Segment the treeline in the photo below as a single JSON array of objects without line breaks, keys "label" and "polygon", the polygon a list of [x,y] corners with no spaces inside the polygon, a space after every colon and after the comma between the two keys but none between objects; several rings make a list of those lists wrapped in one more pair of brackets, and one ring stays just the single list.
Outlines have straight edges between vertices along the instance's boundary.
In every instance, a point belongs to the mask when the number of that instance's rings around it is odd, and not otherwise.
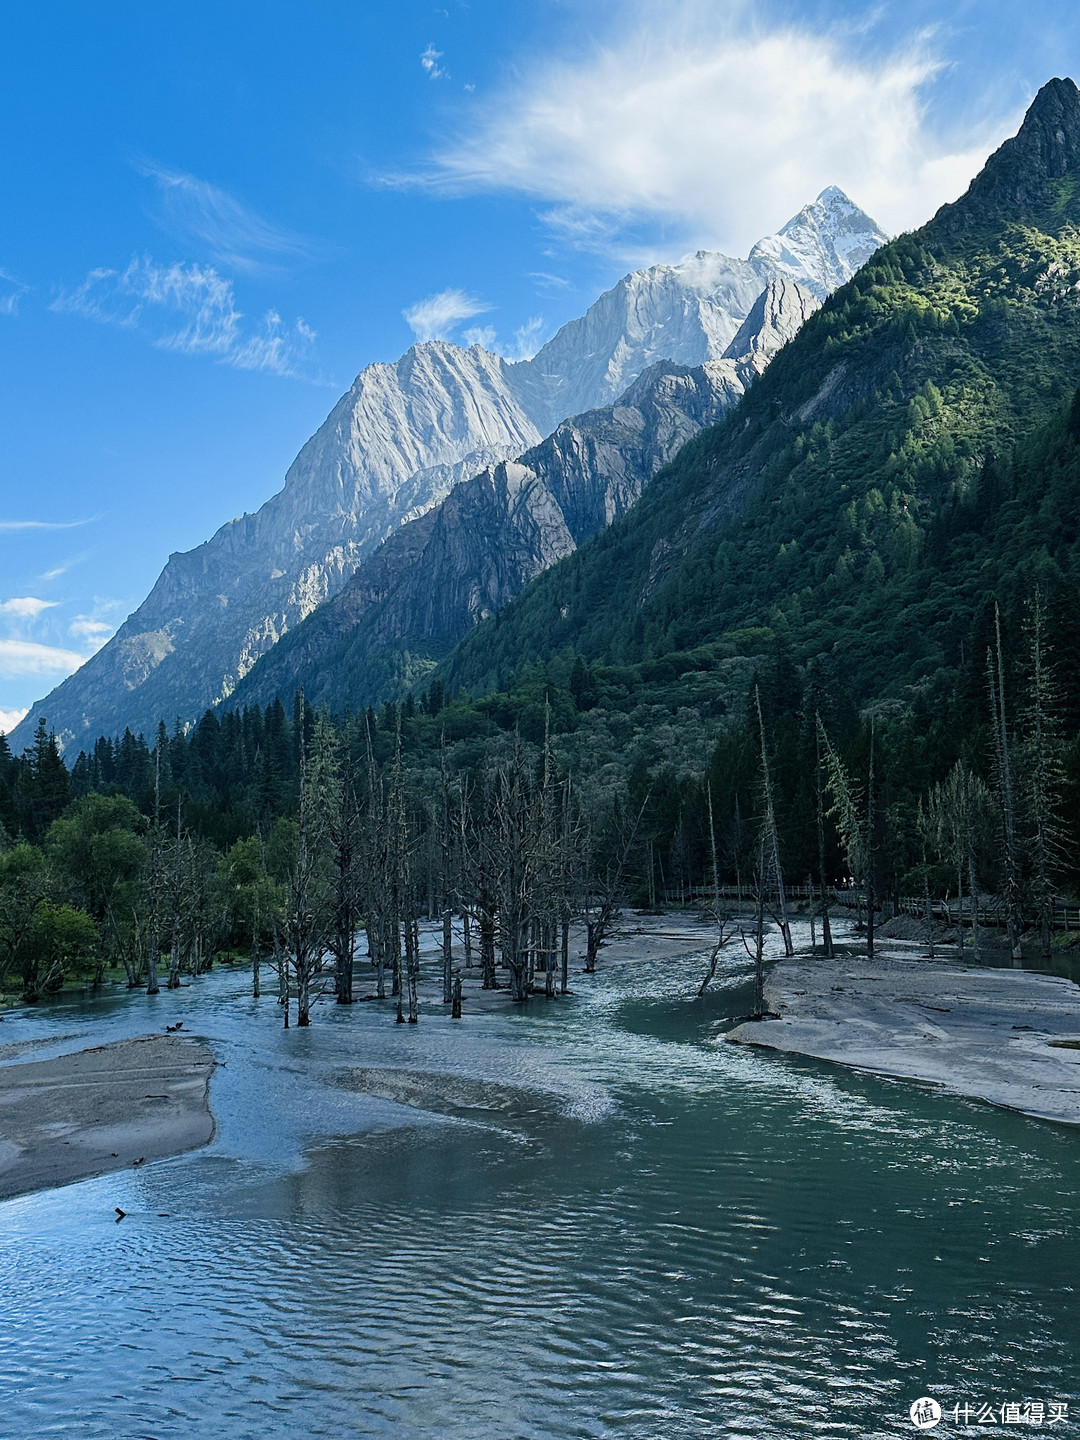
[{"label": "treeline", "polygon": [[[22,758],[0,745],[0,976],[5,987],[34,999],[75,978],[93,982],[120,972],[130,985],[172,983],[224,953],[272,966],[281,995],[296,997],[304,1020],[332,955],[336,995],[351,999],[355,933],[364,931],[375,984],[415,1006],[418,918],[460,916],[487,984],[505,983],[522,999],[541,977],[545,991],[565,988],[569,923],[586,920],[590,969],[621,901],[653,907],[721,883],[775,895],[781,880],[816,888],[852,880],[884,900],[912,894],[931,898],[999,896],[1014,949],[1024,929],[1038,927],[1045,952],[1053,897],[1077,892],[1080,870],[1080,710],[1041,591],[1007,615],[987,604],[968,637],[964,665],[940,688],[860,710],[835,658],[800,667],[777,637],[761,637],[752,656],[699,655],[685,670],[674,660],[639,668],[586,666],[579,658],[527,673],[513,690],[474,701],[433,688],[403,704],[334,719],[303,703],[207,714],[192,730],[99,740],[67,769],[44,723]],[[444,998],[451,1004],[453,975],[447,950]]]}]

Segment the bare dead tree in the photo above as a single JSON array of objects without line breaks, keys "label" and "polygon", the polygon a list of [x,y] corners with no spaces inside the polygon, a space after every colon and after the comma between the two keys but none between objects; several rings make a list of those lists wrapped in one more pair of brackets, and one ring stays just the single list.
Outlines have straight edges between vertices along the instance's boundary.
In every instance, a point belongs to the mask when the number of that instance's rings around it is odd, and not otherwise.
[{"label": "bare dead tree", "polygon": [[[472,908],[477,918],[483,990],[499,989],[496,955],[496,945],[498,936],[499,882],[502,845],[497,820],[496,799],[499,783],[496,773],[485,777],[481,805],[481,814],[469,814],[470,823],[463,832],[463,849],[469,869]],[[471,840],[464,838],[471,832]]]},{"label": "bare dead tree", "polygon": [[928,837],[932,832],[932,827],[921,797],[918,804],[916,825],[921,842],[924,895],[924,911],[928,953],[928,958],[935,959],[935,944],[933,907],[931,898],[927,843]]},{"label": "bare dead tree", "polygon": [[[314,744],[308,745],[302,718],[299,730],[299,797],[297,857],[289,877],[287,916],[288,945],[296,988],[298,1026],[309,1026],[314,982],[321,972],[323,955],[327,946],[329,918],[325,892],[326,882],[321,863],[325,853],[326,809],[329,746],[333,743],[325,717],[316,717]],[[286,984],[285,1003],[287,1023],[289,1006],[289,992]]]},{"label": "bare dead tree", "polygon": [[160,901],[162,854],[162,842],[160,818],[160,739],[155,750],[154,812],[150,846],[148,890],[147,991],[147,995],[157,995],[160,989],[157,971],[160,941]]},{"label": "bare dead tree", "polygon": [[442,969],[443,1003],[450,1004],[453,998],[453,966],[452,943],[453,904],[456,888],[454,883],[455,841],[456,831],[454,823],[452,799],[447,775],[445,734],[440,747],[440,807],[438,831],[438,841],[441,861],[442,899]]},{"label": "bare dead tree", "polygon": [[410,918],[411,870],[399,728],[393,761],[388,772],[380,775],[376,770],[370,733],[367,737],[368,769],[367,800],[361,847],[359,889],[370,955],[376,970],[378,999],[386,998],[386,970],[391,970],[391,996],[397,998],[399,1017],[404,1021],[404,995],[409,981],[402,963],[402,923]]},{"label": "bare dead tree", "polygon": [[329,945],[334,958],[336,1004],[343,1005],[352,1004],[356,937],[361,907],[360,840],[361,812],[352,775],[342,767],[338,756],[330,749],[326,756],[328,815],[326,828],[333,879],[332,914],[329,929]]},{"label": "bare dead tree", "polygon": [[172,914],[171,933],[170,966],[167,984],[168,990],[180,987],[181,943],[181,917],[186,898],[184,880],[184,842],[181,819],[181,802],[178,795],[176,809],[176,827],[171,848],[169,885]]},{"label": "bare dead tree", "polygon": [[391,898],[393,885],[391,873],[392,845],[390,833],[390,809],[383,779],[377,774],[370,728],[365,718],[367,769],[366,823],[361,834],[360,879],[360,897],[368,943],[369,956],[376,971],[378,999],[386,997],[386,969],[389,953],[387,906]]},{"label": "bare dead tree", "polygon": [[[873,824],[873,809],[869,796],[865,799],[831,744],[823,723],[818,715],[817,725],[824,765],[826,787],[834,802],[826,814],[835,821],[849,870],[857,885],[862,884],[866,891],[869,916],[867,951],[869,957],[873,956],[873,924],[874,902],[872,875],[872,857],[871,828]],[[873,730],[872,726],[869,780],[873,784]]]},{"label": "bare dead tree", "polygon": [[755,910],[754,945],[752,950],[743,930],[742,935],[743,944],[754,964],[754,995],[751,1019],[761,1019],[765,1017],[764,986],[764,930],[766,906],[766,895],[769,883],[771,863],[768,858],[770,843],[767,826],[762,824],[759,836],[757,861],[755,871],[756,903]]},{"label": "bare dead tree", "polygon": [[493,836],[498,879],[500,931],[503,964],[509,970],[511,1000],[523,1002],[528,995],[528,927],[531,920],[530,891],[537,863],[537,843],[532,817],[532,796],[520,737],[516,735],[512,757],[500,765],[496,776]]},{"label": "bare dead tree", "polygon": [[586,874],[587,884],[584,912],[586,928],[586,954],[585,973],[595,973],[599,951],[605,945],[619,914],[625,871],[651,794],[647,793],[636,815],[627,820],[618,804],[613,811],[608,855],[604,863],[597,867],[595,842],[592,848]]},{"label": "bare dead tree", "polygon": [[871,715],[870,728],[870,742],[866,804],[866,842],[865,847],[867,910],[867,954],[870,959],[874,958],[875,940],[875,915],[876,907],[875,884],[875,751],[876,729],[875,719]]},{"label": "bare dead tree", "polygon": [[[418,925],[412,906],[410,906],[405,921],[406,980],[408,992],[408,1004],[409,1008],[408,1023],[414,1024],[418,1023],[419,1014],[418,985],[420,970],[420,951]],[[399,998],[399,1017],[402,1009]]]},{"label": "bare dead tree", "polygon": [[821,892],[822,937],[825,958],[834,958],[834,953],[828,897],[828,886],[825,864],[825,810],[824,806],[825,792],[825,782],[822,753],[822,729],[819,715],[815,729],[816,753],[816,810],[819,868],[819,881]]},{"label": "bare dead tree", "polygon": [[714,921],[718,928],[717,939],[712,950],[707,971],[698,990],[698,998],[703,998],[716,972],[720,953],[730,938],[726,933],[727,926],[731,919],[730,913],[722,909],[720,899],[719,867],[711,785],[708,781],[706,787],[707,807],[713,879],[713,901],[712,910]]},{"label": "bare dead tree", "polygon": [[958,897],[957,941],[961,962],[964,957],[964,905],[965,875],[971,903],[972,938],[976,961],[981,958],[978,914],[977,853],[980,837],[986,828],[991,807],[990,794],[983,781],[958,760],[943,783],[932,787],[928,802],[928,822],[939,856],[952,866],[957,878]]}]

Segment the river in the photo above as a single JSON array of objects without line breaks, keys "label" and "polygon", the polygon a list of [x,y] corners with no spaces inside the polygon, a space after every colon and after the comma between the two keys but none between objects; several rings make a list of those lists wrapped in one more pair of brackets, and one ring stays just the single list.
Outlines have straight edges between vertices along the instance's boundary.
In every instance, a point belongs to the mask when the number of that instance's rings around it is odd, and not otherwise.
[{"label": "river", "polygon": [[[251,1000],[245,972],[224,970],[152,999],[123,993],[7,1014],[0,1041],[48,1037],[33,1059],[174,1024],[208,1038],[222,1062],[210,1088],[218,1135],[205,1151],[0,1204],[0,1434],[13,1440],[63,1435],[85,1440],[261,1440],[391,1436],[429,1440],[674,1440],[678,1437],[892,1437],[918,1433],[907,1414],[917,1396],[936,1396],[948,1414],[934,1434],[1032,1433],[1035,1424],[975,1425],[976,1405],[1031,1402],[1072,1407],[1054,1433],[1075,1434],[1078,1394],[1078,1134],[920,1087],[725,1044],[722,1023],[749,1004],[745,958],[731,957],[705,1000],[694,999],[703,957],[637,960],[574,979],[574,997],[454,1022],[438,1013],[401,1028],[376,1005],[320,1006],[311,1029],[282,1031],[274,999]],[[526,1091],[532,1103],[509,1112],[440,1115],[345,1090],[327,1079],[349,1065],[395,1066],[470,1076]]]}]

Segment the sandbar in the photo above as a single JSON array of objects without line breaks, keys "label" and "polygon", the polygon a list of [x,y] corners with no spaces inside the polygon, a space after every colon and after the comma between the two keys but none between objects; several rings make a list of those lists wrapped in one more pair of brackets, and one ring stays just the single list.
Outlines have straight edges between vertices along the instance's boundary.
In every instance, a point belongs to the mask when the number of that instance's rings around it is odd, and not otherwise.
[{"label": "sandbar", "polygon": [[212,1140],[215,1125],[208,1103],[209,1080],[216,1062],[207,1044],[195,1039],[169,1034],[120,1041],[49,1059],[0,1065],[0,1199],[67,1184],[198,1148]]},{"label": "sandbar", "polygon": [[1041,1119],[1080,1125],[1080,989],[1069,979],[1015,970],[945,966],[939,962],[889,958],[873,962],[846,956],[833,960],[802,957],[777,962],[766,984],[765,1007],[778,1017],[743,1023],[725,1035],[728,1041],[795,1053],[881,1074],[918,1080]]}]

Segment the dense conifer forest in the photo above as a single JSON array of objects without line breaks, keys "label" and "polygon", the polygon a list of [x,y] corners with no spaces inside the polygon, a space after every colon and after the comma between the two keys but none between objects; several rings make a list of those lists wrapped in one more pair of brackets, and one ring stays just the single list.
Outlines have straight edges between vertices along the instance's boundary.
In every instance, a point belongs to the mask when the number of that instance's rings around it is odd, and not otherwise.
[{"label": "dense conifer forest", "polygon": [[205,966],[218,953],[281,966],[302,911],[313,927],[310,987],[343,924],[367,928],[370,957],[408,994],[407,955],[394,948],[418,918],[468,912],[495,985],[494,953],[515,884],[520,908],[513,927],[531,971],[514,979],[521,994],[561,967],[562,926],[580,918],[597,925],[597,950],[620,902],[656,908],[733,886],[747,899],[777,883],[760,866],[763,824],[773,827],[788,885],[871,887],[883,912],[901,897],[992,899],[1030,943],[1049,947],[1053,900],[1076,897],[1080,875],[1080,722],[1075,669],[1062,659],[1051,605],[1037,588],[1006,610],[984,604],[964,638],[964,663],[938,679],[935,693],[857,705],[852,670],[821,659],[800,667],[785,640],[764,630],[701,651],[628,666],[586,665],[579,657],[532,668],[507,692],[448,700],[439,682],[400,705],[334,718],[297,703],[207,714],[191,731],[100,740],[68,769],[43,725],[26,755],[14,758],[0,741],[0,971],[7,991],[35,999],[71,981],[125,974],[133,986]]}]

